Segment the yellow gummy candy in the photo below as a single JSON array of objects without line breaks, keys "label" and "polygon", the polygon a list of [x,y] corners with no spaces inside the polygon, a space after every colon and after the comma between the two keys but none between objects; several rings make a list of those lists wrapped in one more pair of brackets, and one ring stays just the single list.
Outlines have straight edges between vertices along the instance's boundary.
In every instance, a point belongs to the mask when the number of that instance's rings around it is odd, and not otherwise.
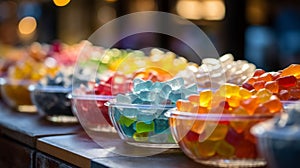
[{"label": "yellow gummy candy", "polygon": [[213,94],[211,90],[205,90],[201,92],[200,93],[199,98],[201,108],[202,107],[209,107],[211,105],[212,97]]}]

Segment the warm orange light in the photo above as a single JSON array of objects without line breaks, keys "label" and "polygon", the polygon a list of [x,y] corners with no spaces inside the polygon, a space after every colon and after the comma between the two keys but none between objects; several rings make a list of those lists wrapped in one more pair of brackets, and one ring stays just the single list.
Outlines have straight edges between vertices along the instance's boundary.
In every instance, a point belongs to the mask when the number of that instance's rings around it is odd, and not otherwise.
[{"label": "warm orange light", "polygon": [[116,18],[116,11],[113,7],[107,6],[103,6],[99,8],[98,11],[97,15],[99,20],[101,23],[105,23],[115,18]]},{"label": "warm orange light", "polygon": [[53,1],[56,6],[61,6],[59,7],[65,6],[72,0],[53,0]]},{"label": "warm orange light", "polygon": [[32,33],[36,30],[37,24],[36,19],[33,17],[27,16],[29,17],[23,17],[25,18],[21,19],[18,25],[18,29],[20,33],[20,34],[24,35],[28,35]]},{"label": "warm orange light", "polygon": [[207,20],[222,20],[225,16],[225,6],[223,0],[179,0],[176,6],[177,13],[183,17],[194,20],[204,19]]},{"label": "warm orange light", "polygon": [[185,18],[190,19],[197,20],[202,18],[203,14],[203,6],[201,1],[197,0],[179,0],[176,6],[177,13],[181,16]]},{"label": "warm orange light", "polygon": [[204,19],[209,20],[222,20],[225,16],[225,6],[223,1],[221,0],[205,0],[207,1],[203,1],[203,6],[205,10],[203,17]]},{"label": "warm orange light", "polygon": [[104,0],[107,2],[116,2],[118,0]]},{"label": "warm orange light", "polygon": [[133,0],[131,1],[130,10],[132,12],[147,11],[157,10],[156,9],[157,7],[155,1],[153,0]]}]

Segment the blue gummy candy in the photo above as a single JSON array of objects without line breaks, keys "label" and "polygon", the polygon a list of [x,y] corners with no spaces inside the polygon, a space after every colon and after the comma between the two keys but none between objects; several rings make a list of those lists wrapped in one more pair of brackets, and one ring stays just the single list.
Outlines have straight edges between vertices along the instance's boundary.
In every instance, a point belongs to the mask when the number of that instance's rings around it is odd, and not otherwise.
[{"label": "blue gummy candy", "polygon": [[134,125],[135,124],[132,124],[128,127],[124,126],[126,125],[121,125],[121,127],[125,135],[129,136],[127,137],[132,137],[135,132],[136,132],[134,128],[133,129]]},{"label": "blue gummy candy", "polygon": [[116,99],[117,103],[122,104],[131,104],[131,98],[129,96],[121,95],[123,94],[118,94],[116,97]]},{"label": "blue gummy candy", "polygon": [[150,91],[150,89],[153,83],[151,83],[153,82],[149,80],[141,83],[139,83],[134,86],[134,92],[139,93],[137,92],[146,91]]},{"label": "blue gummy candy", "polygon": [[161,133],[169,129],[169,124],[168,119],[156,119],[154,120],[155,128],[154,132],[157,133]]},{"label": "blue gummy candy", "polygon": [[184,82],[183,78],[175,78],[166,82],[165,83],[169,85],[170,87],[171,85],[172,90],[177,90],[181,88],[183,85],[184,87]]},{"label": "blue gummy candy", "polygon": [[163,88],[161,89],[160,96],[161,98],[168,99],[169,95],[170,94],[172,90],[171,86],[167,85],[163,86]]},{"label": "blue gummy candy", "polygon": [[180,99],[184,99],[184,95],[180,92],[176,91],[175,93],[174,91],[170,93],[169,96],[169,101],[170,99],[172,103],[176,103],[176,101]]}]

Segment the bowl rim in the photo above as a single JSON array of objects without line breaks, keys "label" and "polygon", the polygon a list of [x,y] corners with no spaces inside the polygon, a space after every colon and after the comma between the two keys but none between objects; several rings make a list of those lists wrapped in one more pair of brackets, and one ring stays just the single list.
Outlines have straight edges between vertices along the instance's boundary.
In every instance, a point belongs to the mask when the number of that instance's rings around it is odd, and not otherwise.
[{"label": "bowl rim", "polygon": [[270,119],[274,117],[275,116],[280,115],[280,112],[273,113],[267,114],[262,114],[248,115],[244,115],[226,114],[211,114],[213,113],[201,114],[197,113],[185,112],[178,111],[176,107],[175,107],[166,112],[164,115],[169,118],[179,119],[192,120],[199,120],[218,121],[232,121],[249,120],[268,119]]},{"label": "bowl rim", "polygon": [[173,108],[177,105],[173,104],[131,104],[121,103],[117,103],[116,104],[115,99],[113,99],[103,104],[106,106],[111,107],[127,108],[131,108],[135,109],[133,108],[144,109],[159,109],[166,110],[166,109],[168,110]]},{"label": "bowl rim", "polygon": [[30,85],[35,84],[39,81],[36,80],[22,79],[16,79],[9,77],[1,77],[0,80],[0,85],[14,84],[15,85]]},{"label": "bowl rim", "polygon": [[68,87],[53,85],[33,85],[33,84],[28,86],[28,90],[32,92],[36,91],[40,91],[48,93],[56,93],[60,92],[64,93],[68,93],[72,91],[72,87]]},{"label": "bowl rim", "polygon": [[67,97],[70,99],[79,100],[95,100],[93,101],[101,100],[105,100],[107,101],[115,98],[115,96],[111,95],[104,95],[88,94],[79,94],[81,95],[77,94],[69,93]]}]

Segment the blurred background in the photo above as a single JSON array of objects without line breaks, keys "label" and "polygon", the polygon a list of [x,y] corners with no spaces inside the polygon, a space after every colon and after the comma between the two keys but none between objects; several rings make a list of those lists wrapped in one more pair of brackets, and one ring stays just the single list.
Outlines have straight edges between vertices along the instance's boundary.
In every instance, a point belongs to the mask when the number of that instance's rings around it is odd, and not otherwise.
[{"label": "blurred background", "polygon": [[[130,13],[142,11],[163,11],[179,15],[191,21],[201,28],[208,36],[215,46],[220,55],[227,53],[232,53],[236,60],[241,59],[245,59],[255,64],[258,68],[262,68],[268,71],[282,69],[292,63],[300,63],[300,1],[294,0],[287,0],[283,1],[279,0],[0,0],[0,55],[8,48],[13,47],[20,47],[32,44],[34,42],[46,43],[50,44],[58,42],[69,44],[75,44],[88,38],[97,28],[113,19]],[[128,37],[118,42],[115,47],[127,49],[127,48],[136,49],[152,46],[167,49],[173,51],[179,55],[187,56],[193,54],[183,42],[168,36],[154,33],[144,33]],[[131,24],[143,24],[138,22]],[[121,26],[116,29],[123,29]],[[152,20],[146,20],[148,23]]]}]

